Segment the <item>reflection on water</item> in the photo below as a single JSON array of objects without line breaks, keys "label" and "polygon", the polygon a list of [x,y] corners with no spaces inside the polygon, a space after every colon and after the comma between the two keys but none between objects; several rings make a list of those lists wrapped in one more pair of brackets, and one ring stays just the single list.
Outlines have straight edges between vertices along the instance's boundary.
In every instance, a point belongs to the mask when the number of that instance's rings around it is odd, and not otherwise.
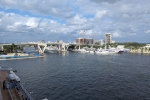
[{"label": "reflection on water", "polygon": [[59,52],[59,55],[65,56],[69,54],[69,51],[65,51],[67,52]]}]

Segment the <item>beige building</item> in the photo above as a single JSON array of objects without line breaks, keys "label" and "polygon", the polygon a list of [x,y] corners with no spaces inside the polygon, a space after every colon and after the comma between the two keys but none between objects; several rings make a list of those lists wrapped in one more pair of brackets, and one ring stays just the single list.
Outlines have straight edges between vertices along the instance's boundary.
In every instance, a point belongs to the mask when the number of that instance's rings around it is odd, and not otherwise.
[{"label": "beige building", "polygon": [[112,35],[109,33],[105,33],[105,43],[107,44],[111,44],[112,42]]},{"label": "beige building", "polygon": [[94,42],[95,41],[91,38],[83,38],[85,39],[81,38],[77,38],[76,41],[77,44],[93,44]]}]

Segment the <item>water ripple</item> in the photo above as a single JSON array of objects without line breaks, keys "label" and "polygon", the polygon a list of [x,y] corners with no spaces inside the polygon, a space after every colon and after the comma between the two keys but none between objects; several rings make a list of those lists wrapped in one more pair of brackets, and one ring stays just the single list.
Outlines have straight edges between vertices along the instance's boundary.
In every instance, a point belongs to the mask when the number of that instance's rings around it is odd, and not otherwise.
[{"label": "water ripple", "polygon": [[135,55],[131,54],[111,55],[105,55],[85,54],[73,53],[69,53],[65,55],[57,54],[45,54],[45,58],[31,59],[21,60],[5,61],[1,61],[1,65],[4,65],[18,70],[17,74],[21,79],[21,80],[24,85],[28,90],[33,92],[33,96],[36,100],[40,100],[44,98],[48,98],[50,100],[149,100],[150,96],[150,78],[149,80],[150,74],[150,55]]}]

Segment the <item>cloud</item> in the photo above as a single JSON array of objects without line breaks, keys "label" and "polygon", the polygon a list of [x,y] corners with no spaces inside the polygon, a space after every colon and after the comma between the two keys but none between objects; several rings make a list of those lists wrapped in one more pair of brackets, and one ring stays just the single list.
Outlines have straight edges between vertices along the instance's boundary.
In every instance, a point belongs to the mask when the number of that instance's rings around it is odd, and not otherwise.
[{"label": "cloud", "polygon": [[148,31],[145,31],[145,33],[150,33],[150,30],[146,30]]},{"label": "cloud", "polygon": [[68,20],[67,19],[67,24],[72,25],[81,25],[87,22],[87,19],[85,18],[83,18],[83,16],[78,14],[77,13],[74,17]]},{"label": "cloud", "polygon": [[113,35],[113,37],[117,38],[115,37],[121,37],[121,36],[118,32],[114,32]]},{"label": "cloud", "polygon": [[128,35],[133,35],[134,36],[138,34],[134,33],[131,33]]},{"label": "cloud", "polygon": [[17,0],[1,0],[0,3],[0,7],[2,7],[8,9],[14,8],[15,9],[19,9],[23,11],[28,11],[32,13],[37,15],[37,14],[50,16],[59,17],[59,19],[61,15],[61,18],[67,18],[72,16],[72,12],[71,12],[69,7],[68,6],[68,2],[67,0],[63,0],[63,2],[61,2],[61,3],[56,0],[45,1],[45,0],[40,1],[36,0],[35,1],[27,0],[23,1]]},{"label": "cloud", "polygon": [[[6,13],[2,12],[0,13],[4,16],[1,18],[0,27],[0,32],[6,33],[5,34],[6,37],[9,34],[14,34],[18,33],[17,34],[16,36],[31,35],[31,34],[38,37],[38,34],[40,37],[40,34],[46,34],[50,32],[51,31],[52,31],[54,32],[52,33],[57,33],[60,28],[63,28],[63,26],[62,26],[58,23],[52,20],[48,19],[43,19],[43,20],[39,18],[32,17],[22,16],[12,13]],[[63,33],[62,30],[61,33]],[[54,31],[52,30],[56,30]]]},{"label": "cloud", "polygon": [[98,11],[95,15],[96,18],[101,18],[108,13],[106,12],[108,11]]},{"label": "cloud", "polygon": [[[31,18],[29,18],[26,23],[26,26],[29,27],[33,28],[37,27],[39,23],[39,19]],[[19,22],[19,24],[20,24],[20,23]]]},{"label": "cloud", "polygon": [[[48,0],[50,1],[40,0],[40,4],[38,0],[27,0],[23,1],[17,0],[0,0],[0,41],[4,37],[14,37],[19,38],[26,37],[31,37],[36,40],[42,38],[46,40],[51,40],[49,41],[61,39],[62,36],[66,40],[68,39],[64,36],[68,36],[70,40],[74,41],[76,38],[82,35],[78,33],[82,30],[86,30],[86,35],[90,37],[90,35],[95,34],[97,39],[103,39],[105,33],[111,33],[116,40],[125,41],[127,40],[132,42],[132,38],[128,38],[131,36],[136,36],[136,41],[145,42],[150,42],[149,38],[149,34],[143,34],[146,33],[150,33],[149,29],[150,25],[150,20],[149,16],[150,12],[150,4],[149,0],[140,1],[134,0],[77,0],[69,0],[71,1],[65,0],[61,1],[55,0]],[[142,37],[144,39],[138,39]]]},{"label": "cloud", "polygon": [[121,1],[119,0],[90,0],[90,1],[98,3],[106,2],[109,3],[114,3],[118,1]]}]

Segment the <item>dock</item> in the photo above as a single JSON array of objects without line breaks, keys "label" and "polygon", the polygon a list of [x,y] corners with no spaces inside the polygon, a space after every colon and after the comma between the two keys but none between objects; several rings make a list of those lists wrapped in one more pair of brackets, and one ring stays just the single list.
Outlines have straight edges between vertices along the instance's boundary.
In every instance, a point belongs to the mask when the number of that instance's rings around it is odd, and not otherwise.
[{"label": "dock", "polygon": [[17,60],[22,59],[35,58],[44,58],[44,55],[40,54],[25,54],[17,53],[17,56],[15,53],[11,53],[11,54],[4,55],[0,55],[0,60]]}]

